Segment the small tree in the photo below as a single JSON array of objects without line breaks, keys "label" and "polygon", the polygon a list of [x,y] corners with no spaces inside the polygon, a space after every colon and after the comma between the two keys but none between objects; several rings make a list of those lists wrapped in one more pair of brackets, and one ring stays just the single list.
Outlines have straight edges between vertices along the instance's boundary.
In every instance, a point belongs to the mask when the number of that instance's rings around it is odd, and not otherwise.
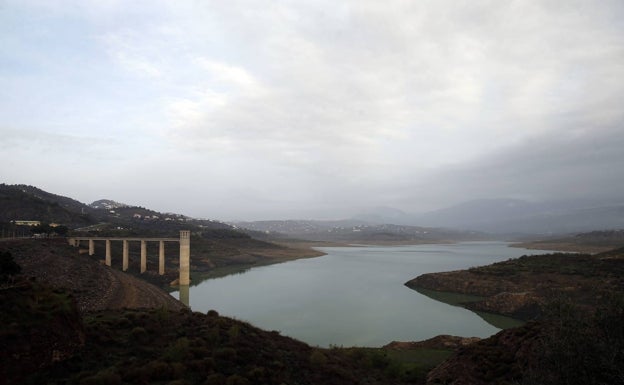
[{"label": "small tree", "polygon": [[60,226],[57,226],[52,229],[54,233],[55,233],[60,236],[66,236],[69,230],[68,227],[67,227],[63,225],[58,225]]},{"label": "small tree", "polygon": [[18,274],[21,272],[21,268],[14,260],[10,252],[6,251],[4,252],[0,252],[0,282],[6,282],[10,276]]},{"label": "small tree", "polygon": [[49,224],[41,224],[31,228],[31,233],[36,234],[45,234],[47,237],[52,231],[52,229]]}]

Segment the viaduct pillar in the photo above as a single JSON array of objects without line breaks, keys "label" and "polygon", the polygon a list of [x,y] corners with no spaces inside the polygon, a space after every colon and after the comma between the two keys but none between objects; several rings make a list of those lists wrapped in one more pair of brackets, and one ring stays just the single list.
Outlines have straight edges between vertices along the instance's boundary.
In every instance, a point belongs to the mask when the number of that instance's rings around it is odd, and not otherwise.
[{"label": "viaduct pillar", "polygon": [[105,240],[106,249],[105,260],[106,265],[110,267],[111,265],[111,241],[107,239],[108,240]]},{"label": "viaduct pillar", "polygon": [[94,240],[90,239],[89,240],[89,254],[90,256],[95,254]]},{"label": "viaduct pillar", "polygon": [[180,238],[179,242],[180,246],[179,273],[179,285],[184,286],[188,286],[190,283],[190,230],[181,230],[180,233]]},{"label": "viaduct pillar", "polygon": [[190,305],[190,287],[187,285],[180,285],[179,288],[179,300],[183,303],[188,306]]},{"label": "viaduct pillar", "polygon": [[164,275],[165,271],[165,254],[164,241],[159,241],[159,273],[160,275]]},{"label": "viaduct pillar", "polygon": [[123,240],[123,255],[122,270],[125,271],[128,269],[129,261],[129,251],[128,242],[127,240]]},{"label": "viaduct pillar", "polygon": [[141,240],[141,273],[143,273],[146,271],[147,263],[147,253],[146,242],[145,240]]}]

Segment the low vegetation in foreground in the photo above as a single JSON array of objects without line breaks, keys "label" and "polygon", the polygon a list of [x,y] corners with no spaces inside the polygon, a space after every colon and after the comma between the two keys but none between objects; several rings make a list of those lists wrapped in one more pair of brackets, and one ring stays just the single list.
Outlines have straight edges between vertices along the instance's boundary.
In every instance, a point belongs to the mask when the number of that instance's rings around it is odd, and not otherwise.
[{"label": "low vegetation in foreground", "polygon": [[169,310],[165,308],[80,311],[72,292],[61,288],[55,288],[19,274],[20,269],[8,252],[3,252],[0,297],[3,307],[0,319],[0,340],[4,343],[0,353],[0,378],[7,384],[157,384],[402,384],[424,383],[427,372],[451,354],[449,349],[414,349],[408,350],[360,348],[316,348],[273,331],[264,331],[244,322],[221,316],[214,310],[204,314],[187,310]]},{"label": "low vegetation in foreground", "polygon": [[530,322],[521,327],[504,330],[493,336],[461,348],[448,359],[431,371],[427,377],[427,385],[440,384],[456,385],[519,384],[530,385],[553,384],[580,385],[603,384],[624,384],[624,297],[620,295],[612,295],[602,299],[594,311],[588,312],[572,303],[569,299],[560,299],[549,303],[548,313],[543,320]]},{"label": "low vegetation in foreground", "polygon": [[[428,274],[437,289],[491,296],[490,308],[509,302],[509,295],[520,295],[519,290],[550,294],[540,298],[539,319],[518,328],[504,330],[489,338],[455,347],[424,346],[405,348],[406,344],[392,344],[384,348],[317,348],[281,335],[276,331],[263,331],[247,323],[219,316],[215,310],[204,314],[187,310],[171,310],[164,307],[145,309],[90,310],[78,307],[77,297],[85,293],[52,286],[20,274],[24,271],[5,250],[0,256],[0,299],[3,305],[0,321],[0,336],[4,349],[0,350],[0,377],[8,384],[245,384],[538,384],[624,384],[624,312],[623,249],[597,255],[561,254],[521,258],[459,272]],[[43,256],[57,266],[65,245]],[[41,249],[29,243],[26,249],[16,246],[10,249],[25,255]],[[94,260],[66,256],[75,263],[93,268]]]},{"label": "low vegetation in foreground", "polygon": [[[39,333],[44,335],[36,347],[38,355],[32,350],[25,351],[23,345],[19,355],[10,350],[2,361],[2,375],[13,384],[169,384],[392,384],[423,383],[427,371],[451,354],[444,352],[432,356],[425,351],[406,353],[388,352],[382,349],[336,348],[328,349],[314,348],[273,331],[267,332],[240,321],[220,316],[214,311],[203,314],[186,310],[172,312],[162,308],[145,310],[105,311],[90,314],[79,320],[74,318],[74,325],[59,332],[51,329],[54,324],[38,322]],[[64,332],[71,333],[73,343],[66,347],[59,346],[54,336]],[[16,335],[12,330],[14,340],[25,337]]]}]

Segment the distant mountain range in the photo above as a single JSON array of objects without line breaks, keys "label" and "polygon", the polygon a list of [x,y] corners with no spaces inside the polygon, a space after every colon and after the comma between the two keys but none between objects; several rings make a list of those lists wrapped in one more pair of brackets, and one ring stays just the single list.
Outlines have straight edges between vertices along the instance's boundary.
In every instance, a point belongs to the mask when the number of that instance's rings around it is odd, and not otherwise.
[{"label": "distant mountain range", "polygon": [[293,238],[316,241],[324,241],[360,243],[380,242],[401,243],[422,243],[469,240],[479,240],[489,238],[484,234],[479,232],[452,230],[440,228],[433,228],[416,226],[389,224],[373,224],[359,220],[325,221],[302,220],[240,222],[230,223],[238,228],[264,233],[274,238]]},{"label": "distant mountain range", "polygon": [[562,234],[600,230],[624,228],[624,204],[587,202],[579,200],[575,201],[547,202],[536,203],[513,199],[485,199],[470,201],[442,209],[420,214],[409,214],[399,210],[386,208],[376,209],[355,217],[368,220],[374,223],[391,223],[459,229],[479,231],[495,234]]},{"label": "distant mountain range", "polygon": [[202,229],[243,229],[254,237],[278,236],[295,237],[313,240],[360,241],[364,239],[398,241],[443,239],[482,239],[485,233],[501,236],[516,235],[554,235],[576,233],[598,230],[624,229],[624,204],[575,201],[534,203],[515,199],[489,199],[468,201],[454,206],[421,214],[411,214],[392,207],[379,207],[346,220],[336,221],[298,220],[241,222],[227,224],[219,221],[195,219],[180,214],[164,213],[107,199],[101,199],[87,205],[74,199],[44,191],[34,186],[0,184],[0,222],[6,223],[17,220],[36,220],[49,223],[61,223],[72,229],[132,228],[153,231],[173,231],[182,227],[197,226]]},{"label": "distant mountain range", "polygon": [[295,238],[314,241],[359,242],[412,242],[417,243],[483,239],[484,235],[476,232],[451,230],[385,223],[376,224],[357,219],[340,221],[273,221],[247,222],[228,224],[217,221],[197,219],[178,214],[158,212],[144,207],[134,206],[108,199],[101,199],[87,205],[74,199],[50,193],[33,186],[0,184],[0,223],[5,227],[10,227],[10,222],[23,220],[62,224],[75,231],[89,231],[104,235],[108,233],[168,233],[172,234],[181,229],[190,229],[204,232],[214,230],[228,231],[226,233],[212,234],[216,236],[236,237],[235,233],[244,233],[255,238],[270,240]]}]

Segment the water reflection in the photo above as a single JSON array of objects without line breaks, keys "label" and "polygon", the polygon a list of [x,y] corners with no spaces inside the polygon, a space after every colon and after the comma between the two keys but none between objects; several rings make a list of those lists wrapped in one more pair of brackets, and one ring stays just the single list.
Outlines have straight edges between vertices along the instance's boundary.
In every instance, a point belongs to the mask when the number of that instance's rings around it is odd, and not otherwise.
[{"label": "water reflection", "polygon": [[180,285],[179,288],[179,300],[187,306],[191,305],[190,304],[190,286],[186,285]]},{"label": "water reflection", "polygon": [[[420,288],[411,288],[419,293],[435,300],[441,302],[454,306],[464,307],[467,303],[480,301],[484,299],[483,297],[458,293],[446,292],[432,290]],[[513,318],[500,315],[478,311],[472,311],[489,324],[500,329],[505,329],[520,326],[524,324],[524,322]]]}]

